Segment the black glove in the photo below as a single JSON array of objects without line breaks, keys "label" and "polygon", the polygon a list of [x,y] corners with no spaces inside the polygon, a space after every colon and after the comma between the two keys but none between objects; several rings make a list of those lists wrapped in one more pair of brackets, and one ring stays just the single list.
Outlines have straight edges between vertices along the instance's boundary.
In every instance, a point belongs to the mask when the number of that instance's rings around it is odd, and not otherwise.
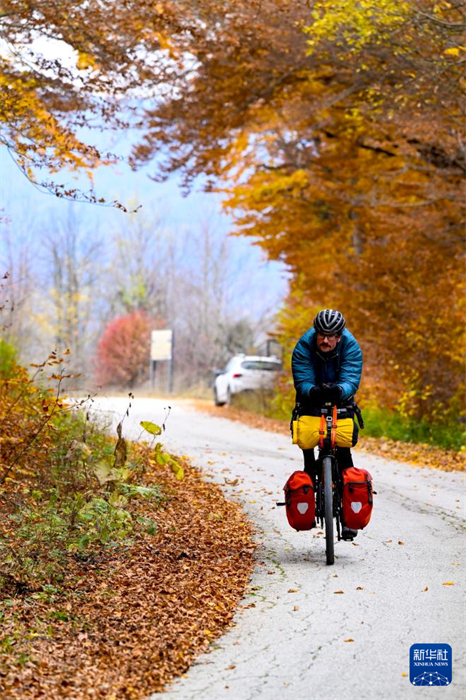
[{"label": "black glove", "polygon": [[340,386],[336,384],[323,384],[321,389],[324,402],[330,402],[334,405],[339,403],[341,399],[342,394],[342,390]]},{"label": "black glove", "polygon": [[321,406],[324,401],[323,391],[321,386],[315,385],[309,392],[309,399],[312,405]]}]

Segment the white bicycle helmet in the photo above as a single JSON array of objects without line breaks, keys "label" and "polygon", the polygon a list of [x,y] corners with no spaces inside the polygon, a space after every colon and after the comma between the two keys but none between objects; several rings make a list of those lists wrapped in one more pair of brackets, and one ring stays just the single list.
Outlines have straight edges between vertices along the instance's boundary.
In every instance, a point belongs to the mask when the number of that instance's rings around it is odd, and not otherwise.
[{"label": "white bicycle helmet", "polygon": [[313,323],[313,326],[318,333],[329,335],[341,335],[341,334],[345,327],[345,320],[342,314],[338,311],[331,309],[326,309],[320,311],[316,316]]}]

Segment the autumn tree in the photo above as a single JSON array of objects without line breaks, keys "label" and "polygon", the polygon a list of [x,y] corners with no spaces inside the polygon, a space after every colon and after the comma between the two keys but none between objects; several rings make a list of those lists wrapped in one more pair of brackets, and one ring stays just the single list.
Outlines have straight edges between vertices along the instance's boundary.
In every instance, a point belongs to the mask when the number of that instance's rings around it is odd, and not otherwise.
[{"label": "autumn tree", "polygon": [[[107,259],[101,274],[102,302],[100,310],[103,319],[125,316],[135,311],[141,311],[151,318],[164,318],[167,327],[175,332],[175,383],[177,391],[211,384],[213,367],[224,366],[233,353],[241,351],[247,352],[253,345],[259,334],[270,321],[270,310],[265,308],[265,300],[271,297],[269,291],[264,295],[261,288],[263,278],[240,243],[226,237],[223,225],[213,209],[204,213],[199,221],[193,221],[189,227],[168,226],[157,216],[147,215],[144,210],[118,218],[121,222],[112,231],[108,241]],[[164,373],[158,370],[156,377]]]},{"label": "autumn tree", "polygon": [[98,343],[97,358],[97,381],[104,386],[118,386],[132,388],[146,377],[148,373],[150,354],[150,334],[157,324],[150,320],[148,316],[142,311],[135,311],[130,314],[116,318],[107,325]]},{"label": "autumn tree", "polygon": [[42,274],[44,292],[41,301],[37,300],[34,316],[37,323],[41,325],[59,353],[69,350],[71,367],[73,372],[83,372],[87,367],[86,357],[90,345],[95,339],[96,328],[95,321],[95,308],[98,304],[102,280],[100,273],[102,254],[102,242],[95,236],[90,240],[75,214],[69,209],[67,215],[51,224],[44,236],[42,256],[44,274]]},{"label": "autumn tree", "polygon": [[[332,65],[333,74],[346,81],[332,100],[332,90],[325,90],[328,101],[314,103],[320,111],[308,118],[298,95],[262,133],[259,162],[247,181],[233,188],[230,206],[239,213],[238,222],[243,233],[257,237],[272,256],[286,260],[294,272],[289,312],[284,314],[286,335],[290,344],[304,329],[319,306],[334,305],[347,311],[353,329],[363,341],[373,392],[385,405],[395,406],[405,414],[440,419],[459,410],[463,394],[464,300],[463,191],[464,157],[460,139],[464,126],[461,122],[458,49],[451,30],[459,30],[458,21],[445,30],[446,17],[384,15],[386,33],[376,26],[383,8],[379,5],[375,20],[366,15],[352,17],[346,4],[343,13],[316,14],[318,28],[330,24],[337,33],[336,39],[328,27],[320,39],[327,49],[318,54]],[[440,80],[433,93],[427,89],[429,51],[433,59],[435,48],[443,48],[433,66]],[[404,88],[405,79],[396,72],[411,61],[410,81],[422,82],[410,92]],[[393,47],[403,33],[407,47],[400,58]],[[413,46],[413,27],[423,22],[424,32]],[[451,345],[444,345],[444,328],[450,327]],[[311,52],[314,56],[319,42],[314,34]],[[399,29],[395,40],[387,27]],[[381,84],[388,75],[390,79],[382,91]]]},{"label": "autumn tree", "polygon": [[[284,260],[294,273],[289,317],[296,320],[288,328],[289,343],[305,329],[317,307],[336,304],[346,310],[353,330],[361,337],[370,369],[372,389],[378,399],[410,415],[438,418],[455,412],[463,394],[463,305],[464,133],[461,105],[463,93],[460,33],[465,19],[459,6],[388,2],[318,3],[312,15],[303,4],[273,3],[232,7],[198,47],[196,73],[185,92],[179,89],[175,98],[148,112],[149,136],[135,154],[138,159],[149,159],[158,142],[170,144],[172,155],[166,170],[183,167],[188,181],[197,174],[208,173],[212,183],[230,180],[228,205],[237,220],[237,230],[257,240],[272,258]],[[453,330],[451,347],[446,348],[442,335],[446,325]],[[214,45],[221,35],[221,53]]]},{"label": "autumn tree", "polygon": [[[167,288],[169,284],[167,269],[170,257],[169,246],[167,242],[168,232],[158,215],[146,215],[144,211],[129,214],[113,229],[109,242],[109,257],[104,294],[106,302],[106,314],[112,316],[119,314],[128,314],[134,311],[141,311],[151,315],[167,316],[166,304]],[[137,203],[133,208],[138,209]]]},{"label": "autumn tree", "polygon": [[[104,122],[114,128],[127,128],[134,120],[131,111],[122,112],[123,96],[145,88],[153,95],[158,85],[170,79],[174,72],[167,59],[170,48],[166,30],[180,31],[179,22],[173,8],[150,2],[146,5],[134,2],[119,6],[103,4],[95,0],[85,3],[64,3],[59,6],[48,0],[28,1],[4,0],[0,17],[0,37],[2,41],[0,56],[1,99],[0,104],[0,143],[8,149],[29,180],[61,197],[104,203],[92,189],[92,168],[117,160],[113,154],[101,153],[92,142],[92,135],[84,136],[84,130],[101,129]],[[89,189],[81,191],[63,181],[70,170],[86,172],[89,176]]]},{"label": "autumn tree", "polygon": [[[54,118],[70,128],[87,114],[99,114],[115,124],[116,106],[133,106],[132,116],[145,135],[131,156],[134,167],[153,160],[156,180],[180,169],[188,188],[200,174],[209,189],[226,190],[237,231],[259,243],[271,258],[285,261],[293,274],[291,293],[285,312],[284,336],[289,344],[304,330],[317,307],[332,305],[341,307],[365,348],[374,398],[405,412],[435,418],[455,412],[463,394],[462,336],[463,303],[464,149],[464,49],[461,37],[465,27],[464,8],[459,4],[429,0],[335,1],[277,0],[180,2],[126,4],[119,9],[93,2],[56,12],[44,1],[33,6],[11,1],[3,20],[13,46],[30,46],[38,32],[61,39],[75,50],[82,90],[75,89],[73,71],[60,74],[61,64],[42,66],[38,79],[24,65],[21,71],[10,57],[3,70],[18,84],[20,99],[31,90]],[[42,152],[30,129],[34,111],[8,99],[4,120],[10,142],[25,168],[27,156],[54,167],[66,163],[67,153],[82,153],[71,141],[68,149],[47,140]],[[21,123],[28,143],[13,134]],[[451,344],[444,343],[444,328],[452,329]],[[131,103],[136,85],[144,99]],[[39,118],[34,120],[40,137],[44,122]],[[60,90],[54,95],[54,80],[60,80]],[[109,105],[102,104],[102,94],[109,96]]]},{"label": "autumn tree", "polygon": [[37,278],[33,269],[34,248],[30,240],[17,235],[15,241],[10,226],[10,222],[6,217],[0,224],[0,237],[2,242],[0,264],[0,302],[1,320],[0,331],[4,341],[18,350],[28,345],[30,340],[37,340],[35,325],[33,321],[34,297],[34,290],[37,284]]},{"label": "autumn tree", "polygon": [[237,352],[248,352],[253,346],[259,330],[265,321],[263,313],[255,316],[249,313],[252,302],[244,304],[241,298],[241,291],[250,298],[260,293],[260,289],[252,277],[254,273],[252,267],[234,253],[232,242],[215,231],[216,222],[214,218],[201,220],[198,228],[186,232],[178,242],[183,252],[178,258],[169,275],[170,283],[167,304],[168,318],[176,334],[176,381],[179,388],[210,384],[214,367],[223,367],[231,356]]}]

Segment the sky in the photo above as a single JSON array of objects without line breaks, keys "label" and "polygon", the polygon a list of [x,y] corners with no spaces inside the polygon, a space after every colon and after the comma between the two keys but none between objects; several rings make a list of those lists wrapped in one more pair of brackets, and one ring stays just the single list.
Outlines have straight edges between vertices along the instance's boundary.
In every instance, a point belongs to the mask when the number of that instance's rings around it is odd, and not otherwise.
[{"label": "sky", "polygon": [[[218,193],[205,193],[195,183],[193,192],[186,197],[181,194],[181,178],[175,175],[166,183],[156,183],[148,176],[156,170],[153,164],[134,173],[124,162],[114,166],[101,167],[94,173],[95,191],[98,197],[103,197],[108,201],[118,200],[125,205],[141,205],[140,215],[149,219],[156,217],[162,219],[163,225],[175,232],[185,229],[197,229],[205,218],[212,220],[216,238],[226,237],[232,229],[231,219],[221,210],[221,199]],[[115,228],[124,228],[128,215],[111,207],[105,207],[79,202],[69,202],[35,188],[21,172],[6,148],[2,147],[0,151],[0,206],[7,218],[13,245],[27,241],[38,242],[52,222],[58,218],[65,217],[71,208],[91,237],[93,230],[101,236]],[[261,289],[260,297],[252,307],[255,316],[280,305],[287,289],[287,275],[284,266],[280,263],[267,261],[263,252],[248,239],[233,236],[229,247],[236,263],[254,277],[256,287]],[[129,149],[128,137],[115,135],[100,138],[100,142],[93,141],[97,146],[118,154],[126,155]],[[58,181],[87,189],[87,183],[83,178],[76,180],[73,173],[61,173],[53,177]],[[244,296],[244,285],[238,285],[238,295]],[[47,173],[40,173],[40,177],[48,179]],[[0,258],[3,262],[5,255],[2,249]]]}]

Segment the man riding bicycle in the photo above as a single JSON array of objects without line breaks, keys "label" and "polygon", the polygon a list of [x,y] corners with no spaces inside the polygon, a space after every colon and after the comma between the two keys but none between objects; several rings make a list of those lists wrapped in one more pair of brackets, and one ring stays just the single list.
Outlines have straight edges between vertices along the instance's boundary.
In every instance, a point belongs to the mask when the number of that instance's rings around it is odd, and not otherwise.
[{"label": "man riding bicycle", "polygon": [[[327,402],[341,406],[351,404],[360,384],[363,360],[361,349],[356,339],[345,327],[345,319],[339,311],[326,309],[319,312],[315,317],[312,328],[305,332],[296,345],[292,357],[292,370],[297,402],[304,409],[319,409]],[[350,447],[336,447],[336,455],[339,466],[343,470],[353,466],[351,451]],[[316,462],[313,449],[303,449],[304,463],[304,471],[308,473],[315,483]],[[343,539],[351,539],[358,533],[343,528]]]}]

